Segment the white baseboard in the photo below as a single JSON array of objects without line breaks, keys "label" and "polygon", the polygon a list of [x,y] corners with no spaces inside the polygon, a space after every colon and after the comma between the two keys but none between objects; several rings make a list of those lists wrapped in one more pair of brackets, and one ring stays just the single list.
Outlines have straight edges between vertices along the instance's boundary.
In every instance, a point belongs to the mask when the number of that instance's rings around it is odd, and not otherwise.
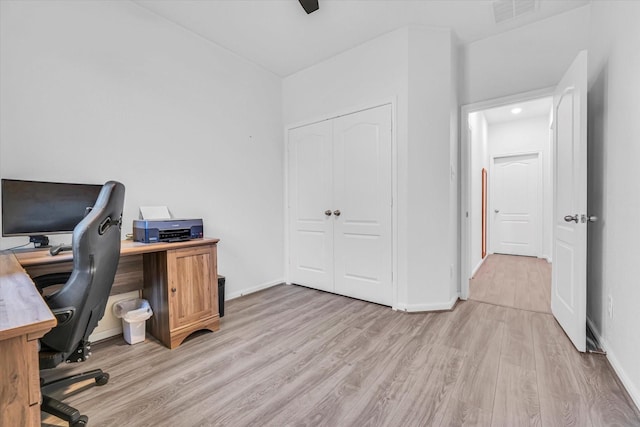
[{"label": "white baseboard", "polygon": [[628,376],[622,367],[614,352],[611,351],[608,345],[607,345],[601,341],[600,342],[607,353],[607,357],[611,365],[623,384],[638,409],[640,409],[640,391],[630,380]]},{"label": "white baseboard", "polygon": [[103,318],[101,319],[89,338],[90,343],[122,334],[122,321],[113,314],[113,305],[118,301],[141,297],[139,290],[129,292],[110,296],[107,302]]},{"label": "white baseboard", "polygon": [[[123,331],[121,323],[121,319],[116,318],[112,312],[112,305],[119,300],[138,297],[139,295],[138,291],[134,291],[126,294],[121,294],[111,297],[110,298],[103,318],[98,326],[90,336],[89,339],[92,342],[103,340],[114,336],[121,335]],[[283,283],[285,279],[283,279],[260,284],[260,285],[230,294],[225,294],[225,300],[229,300],[265,289],[279,284]]]},{"label": "white baseboard", "polygon": [[122,335],[123,331],[122,327],[118,327],[120,328],[115,328],[92,333],[89,338],[90,343],[91,342],[95,342],[119,335]]},{"label": "white baseboard", "polygon": [[256,286],[231,293],[225,293],[225,301],[231,300],[246,295],[265,289],[281,284],[285,282],[284,278],[272,281],[263,283]]},{"label": "white baseboard", "polygon": [[606,340],[588,316],[587,318],[587,323],[606,354],[607,359],[622,383],[638,409],[640,409],[640,391],[636,385],[630,380],[615,354],[611,349]]},{"label": "white baseboard", "polygon": [[483,264],[487,257],[485,256],[486,257],[480,260],[480,261],[472,271],[470,277],[471,278],[473,278],[477,272]]},{"label": "white baseboard", "polygon": [[455,295],[450,301],[441,303],[421,304],[399,304],[393,307],[394,310],[409,312],[423,312],[436,311],[451,310],[459,298],[459,295]]}]

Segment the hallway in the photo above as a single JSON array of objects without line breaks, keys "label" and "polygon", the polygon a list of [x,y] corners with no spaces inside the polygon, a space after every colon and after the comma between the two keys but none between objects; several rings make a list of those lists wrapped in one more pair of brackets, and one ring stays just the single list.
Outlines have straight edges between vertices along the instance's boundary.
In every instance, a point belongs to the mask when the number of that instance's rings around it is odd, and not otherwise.
[{"label": "hallway", "polygon": [[530,257],[495,254],[490,254],[471,280],[469,288],[469,299],[503,306],[538,312],[550,313],[551,277],[551,265],[546,260]]}]

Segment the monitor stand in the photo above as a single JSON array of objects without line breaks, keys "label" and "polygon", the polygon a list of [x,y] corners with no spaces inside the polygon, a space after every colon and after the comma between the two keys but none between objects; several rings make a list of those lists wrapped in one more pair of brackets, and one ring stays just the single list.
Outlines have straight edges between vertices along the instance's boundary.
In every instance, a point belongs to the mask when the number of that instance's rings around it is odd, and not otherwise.
[{"label": "monitor stand", "polygon": [[50,247],[49,243],[49,239],[47,236],[43,235],[32,235],[34,236],[29,236],[29,242],[34,243],[34,247],[38,249],[39,248],[48,248]]}]

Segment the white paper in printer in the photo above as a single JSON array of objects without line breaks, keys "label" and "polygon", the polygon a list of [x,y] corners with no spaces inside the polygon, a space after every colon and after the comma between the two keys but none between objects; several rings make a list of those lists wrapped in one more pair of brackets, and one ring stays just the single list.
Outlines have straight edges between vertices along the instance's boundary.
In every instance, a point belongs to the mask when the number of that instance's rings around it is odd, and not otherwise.
[{"label": "white paper in printer", "polygon": [[172,217],[169,211],[167,206],[145,206],[140,208],[140,219],[147,220],[158,220],[171,219]]}]

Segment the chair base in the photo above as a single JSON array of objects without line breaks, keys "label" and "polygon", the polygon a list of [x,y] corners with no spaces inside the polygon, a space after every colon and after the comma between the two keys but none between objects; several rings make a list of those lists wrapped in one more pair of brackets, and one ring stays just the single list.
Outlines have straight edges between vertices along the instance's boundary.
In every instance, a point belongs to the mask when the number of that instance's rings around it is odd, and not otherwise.
[{"label": "chair base", "polygon": [[[100,386],[107,384],[110,375],[99,369],[95,369],[84,373],[49,381],[45,381],[41,379],[41,387],[42,399],[41,410],[56,417],[68,422],[70,427],[79,427],[87,425],[88,421],[88,417],[82,414],[76,409],[51,396],[52,393],[62,390],[69,386],[86,381],[91,379],[95,379],[95,385]],[[84,389],[84,387],[67,394],[67,396],[76,392]]]}]

